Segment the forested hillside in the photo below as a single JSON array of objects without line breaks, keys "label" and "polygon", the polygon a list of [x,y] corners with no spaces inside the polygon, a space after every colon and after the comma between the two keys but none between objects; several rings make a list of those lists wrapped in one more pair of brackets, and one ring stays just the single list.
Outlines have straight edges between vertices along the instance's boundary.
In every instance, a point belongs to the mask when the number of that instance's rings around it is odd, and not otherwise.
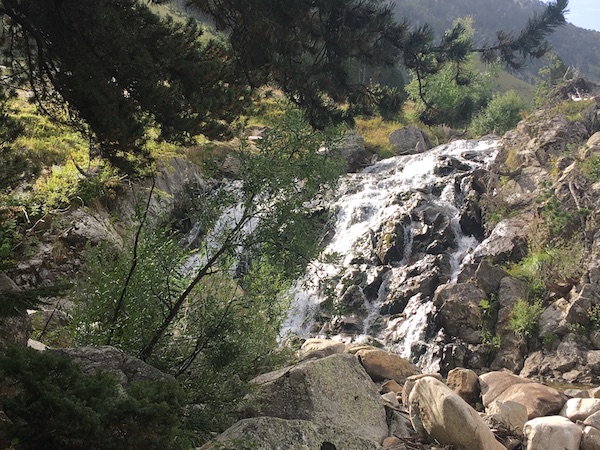
[{"label": "forested hillside", "polygon": [[[494,0],[457,0],[453,1],[433,0],[395,0],[395,13],[398,17],[407,18],[417,25],[429,24],[439,36],[451,27],[454,20],[468,15],[474,18],[475,42],[488,42],[496,38],[496,32],[500,30],[516,32],[522,28],[532,13],[540,13],[545,5],[540,0],[512,0],[499,2]],[[579,69],[582,75],[595,80],[600,80],[600,32],[588,30],[568,24],[554,32],[548,39],[554,50],[568,66],[572,66]],[[543,63],[530,60],[528,69],[520,75],[531,80]]]}]

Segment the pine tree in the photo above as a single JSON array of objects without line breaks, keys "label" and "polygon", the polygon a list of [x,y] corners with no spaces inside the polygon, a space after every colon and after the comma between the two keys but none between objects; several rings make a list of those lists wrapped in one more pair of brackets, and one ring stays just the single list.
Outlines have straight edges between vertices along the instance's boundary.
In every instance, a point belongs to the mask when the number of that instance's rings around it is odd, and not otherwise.
[{"label": "pine tree", "polygon": [[399,63],[415,73],[418,80],[453,62],[457,83],[468,83],[469,77],[463,73],[462,65],[470,53],[479,52],[486,61],[499,60],[516,69],[528,58],[540,58],[549,48],[545,37],[565,22],[564,15],[569,0],[556,0],[541,14],[532,18],[520,34],[498,33],[496,43],[476,49],[470,39],[464,39],[464,28],[457,26],[436,43],[428,26],[411,29],[408,23],[393,17],[391,3],[384,0],[314,0],[300,1],[278,0],[189,0],[188,5],[213,20],[227,37],[201,44],[202,30],[194,20],[183,24],[154,14],[145,0],[0,0],[0,13],[3,19],[2,37],[3,63],[8,72],[3,80],[5,90],[17,84],[33,90],[35,99],[46,113],[77,126],[88,135],[96,151],[126,172],[149,158],[144,144],[149,127],[159,130],[159,138],[184,143],[200,132],[211,138],[227,137],[231,131],[229,124],[250,104],[252,89],[268,84],[280,88],[294,102],[303,108],[313,125],[322,127],[334,122],[351,121],[353,115],[378,102],[388,105],[400,105],[401,94],[394,90],[374,89],[352,80],[350,70],[357,63],[373,67],[392,67]]}]

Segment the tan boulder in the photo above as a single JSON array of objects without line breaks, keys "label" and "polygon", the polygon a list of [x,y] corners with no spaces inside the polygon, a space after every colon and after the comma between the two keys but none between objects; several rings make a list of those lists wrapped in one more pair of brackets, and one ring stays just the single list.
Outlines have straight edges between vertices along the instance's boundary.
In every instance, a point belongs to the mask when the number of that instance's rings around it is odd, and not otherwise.
[{"label": "tan boulder", "polygon": [[600,430],[600,411],[595,413],[594,413],[589,416],[585,419],[583,423],[587,426],[590,426]]},{"label": "tan boulder", "polygon": [[448,374],[446,384],[470,405],[475,405],[480,397],[480,390],[479,377],[473,370],[461,368],[454,368]]},{"label": "tan boulder", "polygon": [[313,358],[322,358],[333,354],[342,353],[345,351],[345,344],[343,343],[328,339],[310,338],[304,342],[299,351],[298,356],[303,360]]},{"label": "tan boulder", "polygon": [[565,396],[555,389],[538,383],[522,383],[507,388],[503,393],[498,396],[496,400],[504,402],[511,401],[517,402],[523,404],[527,409],[529,419],[560,412],[566,400]]},{"label": "tan boulder", "polygon": [[426,374],[421,374],[412,376],[407,379],[403,386],[402,395],[402,401],[403,405],[408,406],[409,397],[412,390],[416,382],[420,379],[427,377],[432,377],[438,380],[438,381],[442,381],[442,376],[438,373],[430,373]]},{"label": "tan boulder", "polygon": [[364,349],[357,352],[356,356],[367,372],[374,381],[378,381],[390,379],[402,383],[410,376],[419,373],[418,369],[406,359],[394,353],[376,349]]},{"label": "tan boulder", "polygon": [[529,419],[554,413],[558,413],[561,409],[566,401],[566,397],[555,389],[512,374],[507,372],[490,372],[479,377],[481,386],[482,400],[484,407],[488,407],[492,402],[496,400],[504,402],[509,401],[514,401],[523,404],[527,409]]},{"label": "tan boulder", "polygon": [[380,391],[381,394],[385,394],[391,392],[393,392],[397,394],[402,394],[403,390],[403,386],[394,380],[389,380],[382,384]]},{"label": "tan boulder", "polygon": [[483,405],[486,407],[492,403],[501,394],[509,387],[516,384],[527,383],[531,383],[532,381],[518,376],[508,372],[498,371],[483,374],[479,377],[481,390],[482,400]]},{"label": "tan boulder", "polygon": [[495,439],[494,435],[476,411],[470,406],[457,394],[441,382],[432,377],[425,377],[416,382],[409,396],[410,418],[414,428],[421,437],[430,442],[438,442],[445,445],[451,445],[460,450],[506,450],[506,448]]}]

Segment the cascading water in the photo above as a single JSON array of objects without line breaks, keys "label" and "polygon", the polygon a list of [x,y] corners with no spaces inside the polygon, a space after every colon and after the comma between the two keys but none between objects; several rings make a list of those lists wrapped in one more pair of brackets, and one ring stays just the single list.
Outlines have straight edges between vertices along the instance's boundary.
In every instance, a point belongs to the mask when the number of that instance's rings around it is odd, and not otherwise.
[{"label": "cascading water", "polygon": [[425,367],[434,367],[433,347],[436,336],[431,317],[434,312],[433,293],[439,285],[457,280],[462,262],[478,243],[477,232],[468,229],[468,205],[474,205],[474,171],[484,168],[494,155],[497,141],[492,139],[477,141],[456,141],[416,155],[400,156],[384,160],[357,174],[348,175],[342,182],[331,209],[336,216],[332,236],[318,260],[311,263],[306,277],[298,282],[291,293],[292,305],[289,317],[282,330],[282,336],[291,334],[303,337],[326,336],[345,341],[362,341],[374,339]]}]

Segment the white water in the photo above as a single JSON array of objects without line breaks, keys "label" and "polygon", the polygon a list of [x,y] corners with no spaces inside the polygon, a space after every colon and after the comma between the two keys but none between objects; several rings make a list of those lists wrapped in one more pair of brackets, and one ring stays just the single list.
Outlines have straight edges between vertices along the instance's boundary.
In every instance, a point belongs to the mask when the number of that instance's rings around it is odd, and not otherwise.
[{"label": "white water", "polygon": [[[458,141],[438,147],[421,154],[395,157],[380,162],[357,174],[348,175],[342,182],[336,199],[331,207],[335,214],[333,237],[323,251],[319,261],[312,261],[306,277],[298,282],[292,291],[292,310],[282,330],[282,336],[293,334],[306,338],[320,333],[315,327],[315,313],[327,298],[320,288],[325,281],[341,277],[351,266],[365,273],[368,280],[376,266],[381,266],[381,262],[373,261],[373,241],[386,224],[401,224],[404,241],[402,260],[392,263],[394,272],[414,262],[414,235],[425,225],[413,219],[419,206],[431,205],[448,217],[454,236],[454,244],[448,253],[451,269],[450,282],[456,282],[462,262],[472,251],[478,243],[476,239],[462,233],[459,222],[459,209],[463,200],[462,183],[469,170],[456,170],[447,175],[437,175],[436,171],[448,157],[472,169],[485,167],[495,154],[496,140],[480,141]],[[403,355],[409,357],[413,344],[426,341],[425,329],[434,305],[430,300],[414,296],[399,317],[387,318],[385,327],[376,337]],[[337,336],[338,340],[363,340],[368,338],[370,326],[380,317],[380,307],[390,293],[388,287],[390,276],[384,279],[374,299],[364,299],[364,321],[360,331],[351,336]],[[339,283],[333,294],[338,297],[343,294]],[[432,363],[423,361],[424,366]]]}]

